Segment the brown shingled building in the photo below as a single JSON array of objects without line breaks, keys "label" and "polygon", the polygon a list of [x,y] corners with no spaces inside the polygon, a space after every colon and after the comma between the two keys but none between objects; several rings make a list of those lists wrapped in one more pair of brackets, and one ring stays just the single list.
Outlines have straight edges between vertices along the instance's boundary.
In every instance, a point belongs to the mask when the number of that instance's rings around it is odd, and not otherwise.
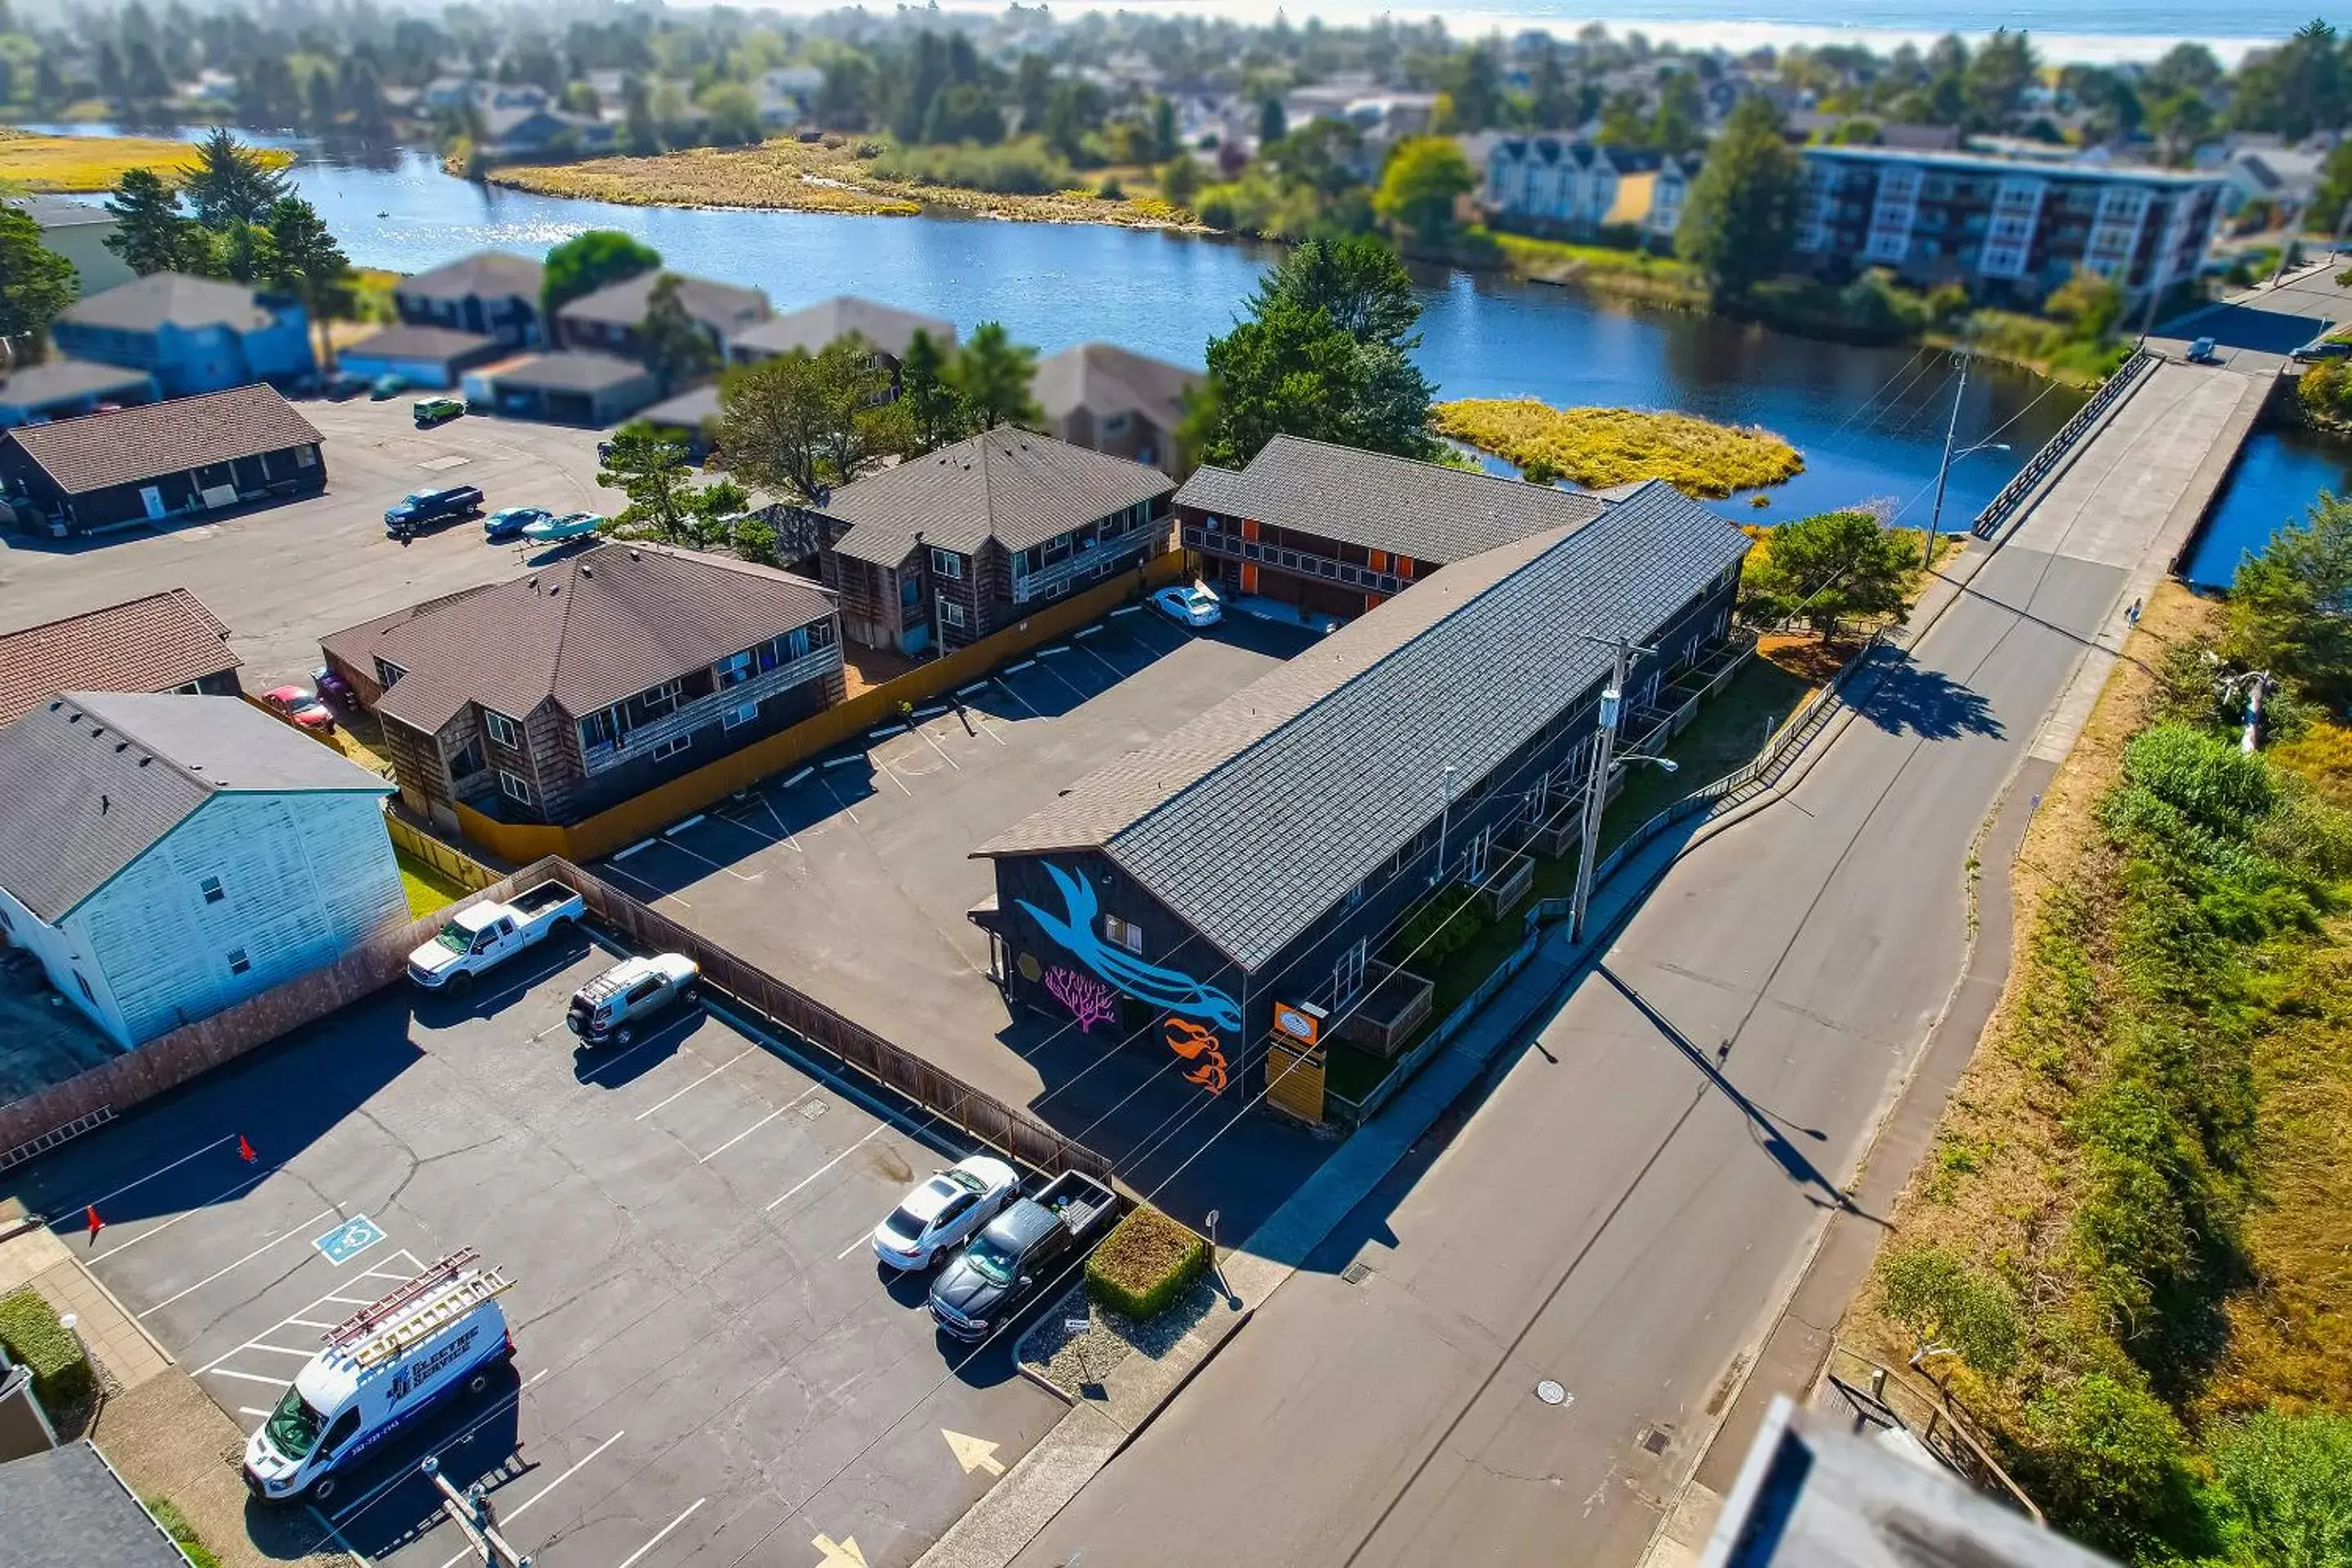
[{"label": "brown shingled building", "polygon": [[6,431],[0,438],[0,488],[12,506],[53,534],[99,531],[183,515],[320,493],[327,483],[320,433],[272,387],[256,384]]},{"label": "brown shingled building", "polygon": [[238,657],[227,647],[228,628],[187,590],[176,588],[0,635],[0,727],[58,694],[74,690],[239,695]]}]

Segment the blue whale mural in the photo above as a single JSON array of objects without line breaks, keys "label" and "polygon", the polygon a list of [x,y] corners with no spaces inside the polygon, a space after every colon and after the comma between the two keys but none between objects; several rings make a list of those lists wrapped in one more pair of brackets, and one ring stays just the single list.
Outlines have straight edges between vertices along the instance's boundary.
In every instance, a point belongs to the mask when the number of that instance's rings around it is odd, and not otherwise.
[{"label": "blue whale mural", "polygon": [[1121,991],[1152,1005],[1206,1023],[1214,1029],[1238,1033],[1244,1022],[1240,1005],[1229,994],[1173,969],[1150,964],[1102,939],[1098,931],[1098,900],[1089,879],[1048,862],[1042,865],[1063,896],[1065,913],[1055,916],[1024,900],[1015,900],[1046,934],[1065,947],[1078,963]]}]

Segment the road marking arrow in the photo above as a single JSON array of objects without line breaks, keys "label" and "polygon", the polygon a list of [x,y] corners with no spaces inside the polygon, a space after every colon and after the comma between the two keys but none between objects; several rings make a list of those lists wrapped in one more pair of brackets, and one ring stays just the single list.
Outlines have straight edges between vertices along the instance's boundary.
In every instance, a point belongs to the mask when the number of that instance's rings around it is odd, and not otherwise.
[{"label": "road marking arrow", "polygon": [[823,1554],[819,1568],[867,1568],[866,1559],[852,1536],[836,1542],[827,1535],[821,1533],[813,1539],[812,1544]]},{"label": "road marking arrow", "polygon": [[994,1457],[998,1444],[942,1427],[941,1434],[963,1471],[968,1475],[978,1469],[983,1469],[992,1476],[1003,1476],[1006,1467]]}]

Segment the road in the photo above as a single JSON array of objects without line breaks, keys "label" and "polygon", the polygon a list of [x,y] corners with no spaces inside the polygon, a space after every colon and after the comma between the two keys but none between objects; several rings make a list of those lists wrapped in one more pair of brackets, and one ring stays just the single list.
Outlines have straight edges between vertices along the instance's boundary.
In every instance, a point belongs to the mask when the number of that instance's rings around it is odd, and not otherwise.
[{"label": "road", "polygon": [[1990,562],[1785,802],[1699,846],[1670,872],[1442,1153],[1400,1168],[1171,1407],[1029,1546],[1019,1563],[1186,1564],[1218,1559],[1289,1564],[1630,1563],[1695,1462],[1738,1366],[1797,1270],[1961,968],[1969,845],[2093,633],[2115,615],[2124,568],[2067,553],[2072,525],[2035,521]]}]

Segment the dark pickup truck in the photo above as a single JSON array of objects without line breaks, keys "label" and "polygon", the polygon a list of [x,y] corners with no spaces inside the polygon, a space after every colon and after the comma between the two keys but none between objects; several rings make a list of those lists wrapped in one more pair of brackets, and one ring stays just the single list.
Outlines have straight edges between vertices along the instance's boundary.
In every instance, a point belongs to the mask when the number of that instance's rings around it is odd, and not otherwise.
[{"label": "dark pickup truck", "polygon": [[969,1342],[982,1340],[1020,1309],[1033,1290],[1062,1277],[1066,1264],[1090,1248],[1118,1207],[1120,1200],[1109,1187],[1081,1172],[1065,1172],[1033,1197],[1018,1198],[993,1219],[936,1277],[929,1292],[929,1310],[946,1333]]},{"label": "dark pickup truck", "polygon": [[485,497],[479,489],[470,486],[457,486],[412,492],[384,512],[386,534],[393,537],[415,534],[452,521],[479,516]]}]

